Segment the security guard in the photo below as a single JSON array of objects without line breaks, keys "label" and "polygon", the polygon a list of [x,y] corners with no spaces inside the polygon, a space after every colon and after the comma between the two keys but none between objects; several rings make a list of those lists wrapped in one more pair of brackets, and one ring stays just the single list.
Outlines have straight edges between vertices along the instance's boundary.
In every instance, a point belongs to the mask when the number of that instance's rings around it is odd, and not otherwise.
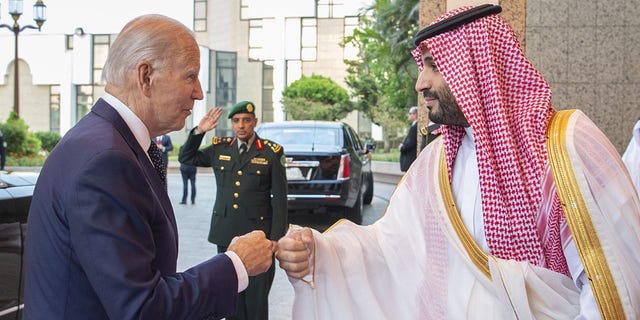
[{"label": "security guard", "polygon": [[[232,107],[228,116],[231,121],[235,137],[214,137],[211,146],[198,150],[205,133],[217,126],[221,112],[220,108],[211,109],[191,132],[179,155],[179,162],[198,166],[213,167],[215,174],[217,191],[208,241],[218,245],[218,252],[225,252],[233,237],[255,230],[262,230],[272,240],[277,240],[285,234],[288,225],[287,216],[287,186],[284,154],[281,146],[271,141],[261,139],[254,131],[258,121],[255,115],[255,105],[249,101],[242,101]],[[239,296],[236,319],[268,319],[268,295],[275,273],[275,262],[266,273],[253,277],[249,277],[249,286]]]}]

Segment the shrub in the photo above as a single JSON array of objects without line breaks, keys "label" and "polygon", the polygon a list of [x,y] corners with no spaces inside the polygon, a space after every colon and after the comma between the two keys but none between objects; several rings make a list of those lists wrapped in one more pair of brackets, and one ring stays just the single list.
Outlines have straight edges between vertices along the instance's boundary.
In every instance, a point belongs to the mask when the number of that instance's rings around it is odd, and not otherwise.
[{"label": "shrub", "polygon": [[28,132],[28,127],[22,119],[18,118],[15,112],[11,112],[11,113],[7,121],[2,125],[2,129],[4,137],[4,139],[7,144],[7,153],[25,154],[25,143],[27,138]]},{"label": "shrub", "polygon": [[29,156],[37,155],[41,150],[42,149],[42,145],[41,141],[37,138],[35,134],[31,133],[28,133],[26,137],[25,142],[23,148],[24,152],[22,154]]},{"label": "shrub", "polygon": [[42,149],[50,153],[53,149],[61,139],[61,135],[55,132],[36,132],[35,135],[41,142],[42,146]]}]

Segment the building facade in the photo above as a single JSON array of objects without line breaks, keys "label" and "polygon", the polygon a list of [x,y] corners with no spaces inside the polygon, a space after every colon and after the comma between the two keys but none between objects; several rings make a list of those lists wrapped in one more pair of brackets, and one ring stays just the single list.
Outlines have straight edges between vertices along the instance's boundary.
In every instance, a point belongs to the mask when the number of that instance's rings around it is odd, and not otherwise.
[{"label": "building facade", "polygon": [[[186,134],[199,120],[209,108],[220,105],[225,111],[238,101],[250,100],[257,104],[256,114],[261,123],[286,120],[281,103],[281,93],[287,85],[305,75],[319,74],[331,78],[343,87],[347,69],[342,59],[354,59],[357,53],[355,48],[341,46],[342,39],[357,26],[361,9],[367,2],[352,0],[299,0],[295,1],[227,0],[193,0],[193,28],[201,50],[201,80],[205,97],[203,101],[197,101],[183,131],[171,133],[172,139],[177,143],[184,141]],[[101,74],[110,46],[118,34],[88,34],[79,26],[73,34],[50,35],[31,32],[20,36],[20,115],[27,123],[32,131],[52,131],[63,134],[88,112],[93,104],[105,92]],[[13,108],[13,56],[11,51],[3,49],[0,53],[0,66],[4,66],[4,77],[0,77],[0,122],[4,122]],[[344,120],[362,132],[371,132],[371,122],[355,112]],[[230,124],[224,120],[211,135],[232,135]],[[0,48],[12,48],[13,36],[5,34],[0,37]]]}]

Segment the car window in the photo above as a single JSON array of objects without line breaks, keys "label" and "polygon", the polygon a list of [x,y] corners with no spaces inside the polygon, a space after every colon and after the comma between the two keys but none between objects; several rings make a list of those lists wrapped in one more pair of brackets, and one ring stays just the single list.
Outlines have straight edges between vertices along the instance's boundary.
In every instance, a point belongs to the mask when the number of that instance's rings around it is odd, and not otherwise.
[{"label": "car window", "polygon": [[351,134],[354,146],[354,149],[359,151],[363,149],[361,142],[357,134],[353,129],[354,128],[348,127],[349,131]]},{"label": "car window", "polygon": [[332,146],[341,145],[341,143],[338,130],[334,128],[310,127],[293,127],[289,128],[283,127],[263,127],[258,130],[258,134],[263,138],[272,140],[277,143],[284,146],[286,151],[288,145],[299,145],[320,146],[318,145]]}]

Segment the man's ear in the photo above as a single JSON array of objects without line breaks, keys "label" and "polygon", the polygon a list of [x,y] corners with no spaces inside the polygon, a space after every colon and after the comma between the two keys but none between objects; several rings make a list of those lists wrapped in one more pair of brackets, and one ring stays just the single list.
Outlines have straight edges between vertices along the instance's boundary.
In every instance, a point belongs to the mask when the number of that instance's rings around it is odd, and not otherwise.
[{"label": "man's ear", "polygon": [[151,92],[151,79],[153,71],[153,67],[152,67],[150,62],[146,61],[141,61],[136,65],[137,83],[141,91],[145,96],[149,96]]}]

